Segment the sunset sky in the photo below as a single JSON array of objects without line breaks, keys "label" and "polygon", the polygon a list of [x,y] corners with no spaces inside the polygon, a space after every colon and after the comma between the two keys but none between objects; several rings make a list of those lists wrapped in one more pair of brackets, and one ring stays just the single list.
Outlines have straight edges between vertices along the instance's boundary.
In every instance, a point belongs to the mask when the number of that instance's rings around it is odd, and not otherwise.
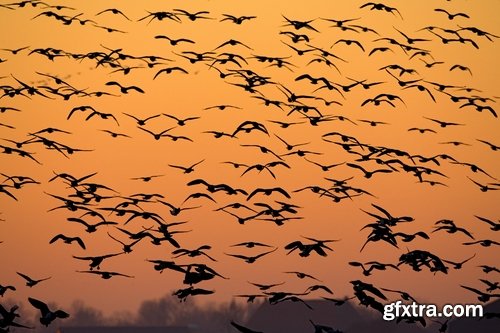
[{"label": "sunset sky", "polygon": [[[372,10],[362,1],[241,1],[124,1],[118,2],[64,1],[64,9],[2,4],[0,11],[0,108],[17,108],[0,113],[1,152],[35,136],[31,134],[46,128],[57,128],[71,133],[44,133],[39,136],[81,151],[63,155],[64,149],[49,149],[41,142],[29,142],[18,149],[28,152],[40,163],[18,154],[0,154],[0,188],[11,193],[17,200],[0,191],[0,285],[13,285],[18,289],[3,296],[24,303],[29,296],[59,304],[63,308],[78,298],[107,313],[136,310],[142,300],[158,298],[185,287],[182,274],[167,269],[160,275],[147,260],[174,261],[178,264],[204,263],[228,279],[216,278],[194,286],[215,291],[213,295],[193,297],[200,302],[229,302],[235,295],[261,293],[247,281],[264,284],[285,283],[274,290],[302,293],[317,280],[300,280],[284,271],[301,271],[312,275],[335,292],[333,296],[318,290],[303,299],[353,296],[351,280],[361,280],[377,287],[407,291],[421,303],[477,303],[477,295],[459,286],[487,289],[478,279],[498,280],[498,273],[483,273],[479,265],[499,266],[499,246],[463,245],[478,240],[500,241],[499,236],[474,215],[499,223],[500,214],[499,111],[498,23],[499,1],[384,1],[399,12]],[[135,193],[157,193],[174,206],[195,207],[172,217],[167,206],[152,200],[127,209],[155,212],[167,223],[187,221],[171,230],[190,231],[173,237],[186,250],[210,244],[209,254],[217,263],[203,256],[173,258],[174,247],[166,241],[157,247],[144,238],[129,253],[105,260],[100,269],[134,276],[105,280],[96,275],[76,272],[88,270],[88,262],[72,258],[119,253],[122,246],[107,234],[127,243],[132,241],[116,227],[135,232],[159,225],[151,219],[121,217],[99,209],[114,207]],[[64,179],[48,180],[63,172],[78,177],[97,173],[84,181],[105,185],[113,190],[99,189],[96,193],[108,198],[87,207],[120,224],[100,227],[95,233],[87,233],[83,225],[66,221],[80,216],[86,211],[48,210],[65,204],[51,195],[79,200]],[[449,265],[448,274],[412,270],[409,264],[363,276],[361,269],[347,263],[375,261],[397,264],[401,255],[414,250],[428,251],[444,260],[459,262],[476,255],[458,271]],[[411,216],[415,221],[394,226],[392,231],[412,234],[423,230],[430,238],[405,243],[398,237],[398,248],[382,241],[368,243],[360,252],[372,229],[363,227],[377,220],[366,212],[382,215],[372,204],[385,208],[393,216]],[[282,213],[285,217],[298,217],[278,226],[264,214],[241,225],[229,212],[244,217],[256,214],[244,208],[217,209],[236,202],[262,212],[254,203],[265,203],[278,210],[277,200],[299,206],[296,214]],[[212,184],[226,184],[250,193],[259,188],[283,188],[291,197],[258,194],[248,200],[244,194],[209,193],[203,185],[186,185],[197,178]],[[328,195],[302,189],[311,185],[331,190],[333,183],[324,178],[346,180],[349,186],[371,192],[334,202]],[[308,258],[283,248],[293,241],[311,242],[302,237],[333,241],[325,258],[313,252]],[[442,183],[433,186],[404,171],[401,163],[429,168],[444,175],[422,175],[423,179]],[[433,232],[436,220],[449,219],[472,234],[474,240],[462,233]],[[216,138],[207,130],[233,134],[244,121],[258,122],[268,131],[240,131],[233,137]],[[142,119],[159,114],[141,126],[155,134],[173,127],[167,134],[189,138],[156,140],[126,114]],[[244,91],[246,70],[266,78],[267,84],[254,87],[257,92]],[[355,161],[369,152],[368,147],[382,147],[407,152],[406,156],[373,153],[368,161]],[[57,234],[82,238],[87,250],[61,242],[48,243]],[[274,248],[278,249],[250,264],[226,254],[256,255]],[[228,161],[250,166],[278,161],[287,163],[262,170],[233,167]],[[363,102],[380,94],[397,95],[399,99],[377,105]],[[40,184],[26,184],[16,190],[8,176],[31,177]],[[334,132],[355,138],[360,143],[347,152],[339,135],[322,136]],[[88,117],[92,110],[70,113],[71,109],[85,105],[115,118]],[[37,279],[52,277],[32,288],[27,288],[17,271]],[[306,79],[295,80],[303,74],[327,79],[336,89],[329,90],[321,80],[315,85]],[[244,241],[262,242],[273,247],[249,249],[231,246]],[[27,90],[11,98],[8,92],[22,87],[24,82],[44,95],[30,95]],[[360,165],[367,170],[392,170],[368,178],[347,163]],[[187,52],[211,52],[207,60],[190,63]],[[457,162],[437,158],[439,164],[420,161],[417,156],[432,157],[441,154],[452,156]],[[255,17],[238,24],[222,20],[225,14]],[[61,51],[52,61],[37,51],[48,47]],[[157,12],[174,13],[173,19],[140,19]],[[112,81],[144,90],[122,93],[119,87],[105,84]],[[309,41],[294,41],[282,31],[308,35]],[[436,8],[468,14],[451,20]],[[197,117],[181,127],[164,113],[180,118]],[[309,21],[310,27],[296,29],[285,21]],[[189,166],[201,161],[190,174],[168,165]],[[366,90],[359,84],[346,90],[342,89],[357,80],[365,84],[380,82]],[[190,12],[208,11],[192,21],[178,9]],[[192,40],[173,45],[158,35]],[[162,57],[153,68],[149,68],[144,56]],[[77,90],[67,101],[53,91]],[[284,89],[305,97],[289,103]],[[210,195],[216,202],[203,197],[184,200],[196,191]],[[324,120],[313,127],[307,117],[321,114]],[[259,56],[284,60],[282,68],[276,62],[259,62]],[[309,161],[326,165],[340,163],[326,172]],[[126,17],[110,12],[98,13],[115,5]],[[404,46],[417,47],[428,55],[416,55]],[[248,145],[263,145],[281,158]],[[430,118],[460,125],[442,127]],[[480,37],[471,30],[472,26],[490,34]],[[291,144],[305,144],[288,150],[280,138]],[[289,105],[311,107],[305,114]],[[493,188],[484,193],[473,181]],[[423,40],[410,44],[402,34]],[[286,129],[271,121],[295,123]],[[113,137],[104,130],[125,134],[130,137]],[[58,77],[71,86],[59,84],[47,75]],[[473,172],[466,162],[477,166],[485,172]],[[219,46],[232,39],[243,44]],[[262,98],[282,103],[266,106]],[[374,127],[362,120],[385,122]],[[284,154],[307,150],[306,156]],[[149,182],[133,179],[156,175]],[[96,223],[99,218],[86,216],[85,221]],[[392,65],[414,70],[402,73]],[[391,300],[398,300],[398,294],[386,293]],[[301,56],[289,46],[307,51]],[[159,74],[160,69],[183,68]],[[438,92],[438,84],[452,86]],[[361,27],[369,27],[376,32],[362,32]],[[402,87],[397,81],[415,81]],[[231,105],[222,111],[212,106]],[[97,98],[92,92],[110,93]],[[496,145],[496,151],[480,140]],[[422,133],[411,128],[434,130]],[[321,59],[321,50],[331,54]],[[450,96],[463,97],[456,103]],[[221,78],[219,72],[233,74]],[[226,60],[231,53],[235,62]]]}]

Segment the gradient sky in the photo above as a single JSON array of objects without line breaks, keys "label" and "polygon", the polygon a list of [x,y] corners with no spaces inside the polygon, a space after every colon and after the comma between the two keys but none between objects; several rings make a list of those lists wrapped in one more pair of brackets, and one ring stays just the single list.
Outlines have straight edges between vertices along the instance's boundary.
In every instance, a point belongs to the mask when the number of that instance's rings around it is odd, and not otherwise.
[{"label": "gradient sky", "polygon": [[[383,2],[398,9],[403,17],[362,7],[363,1],[311,1],[306,3],[214,0],[188,2],[120,1],[119,7],[132,21],[109,12],[96,16],[99,11],[118,5],[114,2],[65,1],[72,9],[60,10],[28,6],[11,10],[0,7],[0,45],[7,49],[28,48],[16,54],[0,49],[1,86],[20,87],[16,79],[31,85],[57,87],[54,81],[35,72],[58,76],[79,90],[109,92],[118,96],[73,96],[67,101],[56,95],[1,97],[0,107],[15,107],[23,111],[0,113],[0,123],[16,128],[0,127],[0,138],[23,142],[34,132],[50,126],[72,133],[44,134],[45,138],[91,152],[78,152],[68,158],[37,143],[24,146],[41,164],[16,155],[0,154],[0,170],[4,175],[30,176],[42,184],[28,184],[19,190],[9,189],[18,202],[0,192],[1,285],[14,284],[18,290],[5,296],[24,301],[27,296],[53,301],[65,307],[77,298],[105,311],[135,310],[142,300],[159,297],[183,287],[182,274],[169,271],[159,274],[146,259],[171,260],[172,245],[155,246],[143,239],[131,253],[107,260],[101,269],[132,275],[134,279],[118,277],[108,280],[75,271],[88,269],[85,262],[71,258],[120,252],[120,246],[107,233],[128,242],[125,235],[111,226],[89,235],[81,225],[68,223],[65,219],[82,215],[64,210],[48,211],[61,203],[47,194],[66,196],[73,192],[60,180],[48,182],[56,172],[82,176],[97,172],[89,181],[106,185],[123,196],[139,193],[161,193],[167,201],[179,206],[190,193],[206,191],[200,186],[185,186],[191,180],[201,178],[210,183],[224,183],[247,190],[279,186],[289,191],[302,219],[290,221],[280,227],[271,222],[252,220],[241,226],[231,215],[214,210],[232,202],[247,203],[265,202],[275,207],[274,200],[284,200],[279,195],[255,197],[248,202],[244,196],[213,195],[217,204],[202,198],[189,200],[184,206],[202,206],[171,217],[166,207],[157,203],[141,204],[142,209],[159,213],[167,222],[189,221],[174,230],[191,230],[175,236],[183,248],[191,249],[207,243],[213,248],[206,252],[218,260],[215,264],[203,257],[174,259],[179,264],[204,262],[228,278],[201,283],[199,287],[217,291],[211,296],[199,296],[199,301],[227,301],[235,295],[259,291],[247,282],[286,283],[279,290],[302,292],[312,283],[282,273],[295,270],[310,273],[332,289],[335,297],[352,296],[351,280],[360,279],[380,287],[405,290],[422,303],[476,303],[476,295],[462,288],[461,284],[484,290],[479,278],[497,280],[499,275],[485,275],[477,265],[499,266],[499,247],[463,246],[470,239],[461,233],[432,232],[436,220],[450,219],[471,232],[476,239],[500,240],[476,215],[497,221],[500,216],[499,191],[482,192],[467,177],[481,183],[499,183],[499,155],[478,139],[500,145],[499,120],[486,110],[479,112],[452,101],[428,82],[437,82],[458,87],[445,90],[455,96],[482,96],[498,112],[498,43],[462,30],[460,36],[475,40],[478,50],[469,43],[443,43],[424,27],[434,26],[449,29],[476,27],[493,34],[500,34],[498,1],[455,1]],[[245,144],[264,145],[279,154],[288,153],[275,134],[292,143],[309,143],[299,149],[322,153],[306,157],[322,164],[353,162],[358,157],[320,139],[323,134],[333,131],[356,137],[362,143],[399,149],[414,155],[434,156],[445,152],[461,162],[476,164],[492,176],[472,172],[466,165],[421,163],[446,175],[427,178],[447,184],[433,187],[402,171],[365,178],[360,171],[343,165],[325,172],[297,155],[282,157],[291,168],[274,167],[275,180],[269,173],[236,169],[220,162],[229,161],[251,165],[277,160]],[[327,106],[320,100],[301,99],[305,104],[317,107],[323,115],[345,116],[357,124],[336,120],[311,126],[300,113],[265,105],[241,88],[228,83],[243,83],[238,77],[221,78],[209,62],[191,63],[178,55],[185,51],[206,52],[232,52],[246,58],[248,64],[241,63],[241,69],[250,69],[276,83],[257,88],[267,99],[287,101],[278,88],[278,83],[297,93],[341,102]],[[406,250],[427,250],[446,260],[460,261],[476,254],[463,268],[446,274],[414,271],[406,265],[365,277],[347,262],[376,260],[394,264]],[[370,230],[359,230],[375,220],[360,209],[376,213],[371,204],[382,206],[395,216],[411,215],[416,221],[393,228],[404,233],[426,232],[431,239],[399,244],[399,250],[383,242],[370,243],[360,252]],[[143,61],[134,58],[119,61],[124,66],[139,66],[126,75],[90,59],[76,60],[68,56],[52,60],[30,51],[48,47],[79,55],[119,48],[121,53],[136,56],[155,55],[170,59],[163,64],[148,69]],[[168,133],[190,137],[193,141],[156,140],[139,128],[124,112],[143,118],[160,113],[199,118]],[[373,193],[335,203],[310,191],[292,192],[306,186],[330,187],[324,177],[339,179],[354,177],[348,184]],[[321,239],[337,239],[327,257],[286,255],[285,245],[303,236]],[[306,50],[305,42],[295,44],[280,31],[308,34],[312,46],[328,50],[346,61],[330,58],[339,70],[321,63],[307,64],[318,55],[318,50],[299,56],[284,43]],[[357,86],[343,95],[330,91],[295,78],[305,73],[345,85],[353,82],[348,79],[384,82],[367,90]],[[232,248],[232,244],[252,240],[270,244],[279,250],[250,265],[225,253],[258,254],[260,249]],[[396,80],[380,68],[392,64],[415,69],[416,74],[404,74],[400,80],[416,80],[430,90],[437,102],[416,89],[401,89]],[[181,23],[170,20],[137,21],[151,12],[181,9],[193,12],[206,10],[210,19],[192,21],[180,15]],[[216,139],[203,131],[217,130],[232,133],[245,119],[263,123],[271,135],[255,132],[238,134],[237,138]],[[407,44],[397,29],[412,37],[430,40],[413,44],[430,52],[432,57],[412,57],[397,46],[376,38],[392,38]],[[124,32],[109,33],[88,23],[65,25],[51,17],[36,15],[49,10],[68,17],[78,16]],[[114,114],[119,124],[77,112],[67,119],[70,109],[87,104],[102,112]],[[356,19],[348,24],[369,26],[380,34],[340,30],[324,19]],[[399,95],[405,102],[396,101],[394,108],[386,104],[360,106],[363,101],[382,93]],[[58,233],[82,237],[88,248],[84,252],[76,244],[48,243]],[[162,116],[149,121],[145,127],[155,133],[176,125],[174,120]],[[251,56],[285,57],[293,66],[286,68],[269,67]],[[141,87],[146,93],[120,94],[118,87],[104,85],[108,80]],[[35,278],[53,277],[30,290],[15,272],[23,272]],[[287,27],[284,17],[299,21],[311,20],[316,31]],[[239,25],[221,21],[224,14],[257,16]],[[195,43],[170,46],[167,41],[153,38],[157,35],[192,39]],[[135,232],[155,224],[137,218],[123,227]],[[167,166],[171,164],[187,166],[204,159],[191,175]],[[160,69],[179,65],[190,74],[175,72],[152,78]],[[450,13],[466,12],[471,18],[457,17],[452,21],[434,8],[446,8]],[[365,52],[353,45],[333,44],[340,39],[356,39],[364,46]],[[113,207],[124,199],[110,198],[91,208]],[[268,120],[303,122],[284,130]],[[444,128],[424,117],[463,124]],[[213,50],[231,38],[250,46],[228,46]],[[103,129],[127,134],[132,138],[111,138]],[[204,108],[225,103],[241,108],[222,110]],[[215,64],[220,70],[239,69],[235,63]],[[162,174],[148,183],[130,178]],[[390,47],[392,51],[367,55],[375,47]],[[437,133],[408,132],[413,127],[434,129]],[[387,122],[373,128],[359,119]],[[469,67],[471,72],[450,69],[455,63]],[[373,160],[362,164],[367,169],[381,168]],[[444,62],[427,69],[422,60]],[[457,146],[441,143],[455,140],[468,144]],[[249,211],[229,210],[245,217]],[[108,216],[123,225],[123,217]],[[12,143],[2,140],[2,146],[13,147]],[[101,195],[116,195],[109,191],[100,191]],[[329,295],[316,292],[310,298]],[[442,36],[454,37],[434,28]],[[463,87],[478,89],[468,93]]]}]

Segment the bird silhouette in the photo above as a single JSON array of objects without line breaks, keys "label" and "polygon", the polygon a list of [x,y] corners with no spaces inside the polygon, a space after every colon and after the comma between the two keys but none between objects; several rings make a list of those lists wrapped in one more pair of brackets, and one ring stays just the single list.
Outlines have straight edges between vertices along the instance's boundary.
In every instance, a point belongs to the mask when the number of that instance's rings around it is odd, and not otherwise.
[{"label": "bird silhouette", "polygon": [[39,300],[29,297],[28,300],[32,306],[39,310],[41,314],[40,321],[41,324],[47,327],[55,320],[58,318],[63,319],[67,318],[71,315],[62,310],[51,311],[47,304]]},{"label": "bird silhouette", "polygon": [[124,94],[128,94],[129,90],[134,90],[140,93],[144,94],[145,92],[140,87],[134,86],[123,86],[119,83],[115,81],[109,81],[105,84],[108,86],[117,86],[120,88],[120,92]]},{"label": "bird silhouette", "polygon": [[66,219],[69,222],[74,222],[79,223],[85,226],[86,228],[86,232],[91,233],[96,232],[98,227],[108,225],[116,225],[119,223],[117,222],[103,220],[95,224],[91,224],[80,218],[75,218],[71,217]]},{"label": "bird silhouette", "polygon": [[264,333],[261,331],[256,331],[241,325],[233,321],[231,321],[230,324],[240,332],[243,333]]},{"label": "bird silhouette", "polygon": [[474,238],[470,232],[463,228],[457,227],[453,221],[447,219],[443,219],[436,222],[435,223],[436,227],[434,228],[436,229],[431,232],[436,232],[440,230],[444,230],[449,233],[453,233],[460,232],[472,239],[474,239]]},{"label": "bird silhouette", "polygon": [[14,286],[8,285],[0,285],[0,296],[3,297],[7,291],[8,290],[16,291],[16,288]]},{"label": "bird silhouette", "polygon": [[315,280],[319,282],[322,282],[313,276],[309,274],[297,271],[288,271],[283,273],[290,274],[294,274],[297,278],[302,279],[308,278],[311,279]]},{"label": "bird silhouette", "polygon": [[123,254],[125,252],[121,252],[117,253],[109,254],[98,256],[88,256],[82,257],[78,256],[74,256],[72,257],[79,260],[83,260],[90,261],[89,266],[89,270],[93,271],[95,267],[95,269],[100,270],[100,266],[104,260],[113,257]]},{"label": "bird silhouette", "polygon": [[82,249],[86,249],[85,245],[83,241],[80,237],[69,237],[62,234],[59,234],[55,236],[48,242],[51,244],[55,242],[60,239],[64,241],[66,244],[70,244],[73,242],[77,242],[77,243]]},{"label": "bird silhouette", "polygon": [[156,118],[160,116],[160,114],[153,115],[146,118],[141,119],[133,115],[126,113],[122,113],[125,115],[135,120],[136,120],[138,126],[145,126],[148,121],[152,119]]},{"label": "bird silhouette", "polygon": [[266,252],[264,252],[254,256],[249,256],[238,254],[231,254],[225,253],[226,255],[234,257],[240,259],[244,260],[245,262],[250,264],[255,262],[260,258],[277,250],[277,248],[274,249]]},{"label": "bird silhouette", "polygon": [[[371,273],[374,269],[379,270],[386,270],[387,267],[393,268],[399,271],[399,269],[396,265],[392,264],[386,264],[375,261],[366,262],[366,263],[357,262],[353,261],[354,262],[349,262],[349,265],[356,267],[361,267],[363,271],[363,275],[367,276],[371,275]],[[365,269],[365,265],[369,265],[369,267]]]},{"label": "bird silhouette", "polygon": [[76,272],[83,273],[98,275],[103,279],[110,279],[115,276],[120,276],[124,277],[133,278],[133,276],[128,275],[116,272],[102,271],[78,271]]},{"label": "bird silhouette", "polygon": [[479,280],[488,286],[489,287],[485,290],[488,292],[492,292],[498,289],[500,289],[499,282],[492,282],[488,280],[482,279]]},{"label": "bird silhouette", "polygon": [[241,25],[243,22],[257,18],[256,16],[246,16],[248,15],[240,16],[236,16],[229,14],[222,14],[223,18],[220,21],[220,22],[229,21],[237,25]]},{"label": "bird silhouette", "polygon": [[204,256],[208,258],[213,261],[218,261],[213,258],[205,253],[204,250],[210,250],[212,247],[208,245],[202,245],[197,248],[192,250],[184,249],[180,248],[175,250],[171,253],[175,255],[173,258],[176,258],[187,255],[187,256],[191,257]]},{"label": "bird silhouette", "polygon": [[493,231],[500,231],[500,222],[495,222],[491,220],[480,216],[474,215],[475,217],[481,221],[487,223],[489,226],[490,224],[490,229]]},{"label": "bird silhouette", "polygon": [[492,240],[486,239],[481,239],[483,240],[479,240],[472,242],[466,242],[462,244],[465,245],[473,245],[478,244],[484,247],[489,247],[493,245],[500,245],[500,243]]},{"label": "bird silhouette", "polygon": [[459,270],[457,269],[461,269],[463,265],[472,259],[477,255],[475,253],[474,255],[460,262],[455,262],[447,260],[443,260],[443,261],[452,265],[453,265],[453,268]]},{"label": "bird silhouette", "polygon": [[105,9],[97,13],[96,16],[98,16],[102,14],[110,12],[111,13],[115,15],[119,15],[123,17],[129,21],[131,20],[120,10],[115,8],[108,8],[110,9]]},{"label": "bird silhouette", "polygon": [[456,13],[451,13],[444,9],[440,8],[437,8],[433,11],[445,13],[450,21],[458,17],[471,18],[465,13],[460,12]]},{"label": "bird silhouette", "polygon": [[261,247],[273,247],[270,245],[259,242],[249,241],[245,242],[243,242],[232,245],[230,246],[234,247],[238,247],[240,246],[248,248]]},{"label": "bird silhouette", "polygon": [[254,196],[261,193],[267,196],[269,196],[275,192],[276,192],[284,196],[289,199],[291,198],[290,194],[288,194],[288,192],[282,188],[278,187],[274,187],[276,188],[258,188],[253,191],[248,195],[246,200],[248,201],[249,200]]},{"label": "bird silhouette", "polygon": [[149,130],[142,127],[137,127],[140,129],[148,133],[153,136],[153,138],[157,141],[161,139],[163,137],[168,137],[168,132],[176,128],[177,127],[172,127],[164,130],[158,133],[155,133]]},{"label": "bird silhouette", "polygon": [[462,285],[459,285],[463,288],[473,292],[480,296],[477,297],[477,299],[481,302],[485,303],[487,302],[491,299],[500,297],[500,294],[492,294],[486,293],[474,288]]},{"label": "bird silhouette", "polygon": [[44,278],[40,279],[33,279],[30,277],[22,273],[17,272],[17,274],[26,280],[26,286],[30,287],[30,288],[35,286],[41,282],[51,279],[51,277]]}]

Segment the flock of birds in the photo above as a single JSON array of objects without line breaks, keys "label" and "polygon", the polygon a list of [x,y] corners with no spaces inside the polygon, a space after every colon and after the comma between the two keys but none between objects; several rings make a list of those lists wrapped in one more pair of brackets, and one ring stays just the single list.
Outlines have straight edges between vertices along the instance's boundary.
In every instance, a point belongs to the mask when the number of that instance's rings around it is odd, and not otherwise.
[{"label": "flock of birds", "polygon": [[[36,154],[42,151],[60,155],[70,161],[74,154],[93,154],[98,145],[89,149],[75,148],[60,138],[76,135],[63,124],[99,123],[108,140],[126,140],[141,136],[151,138],[147,149],[157,150],[165,140],[195,144],[208,139],[189,130],[191,123],[202,122],[207,112],[226,112],[224,124],[229,130],[206,129],[202,134],[238,147],[242,155],[265,162],[254,163],[223,159],[217,167],[222,173],[238,172],[245,189],[198,176],[208,160],[192,147],[197,157],[188,166],[171,159],[167,165],[174,175],[192,177],[185,185],[190,194],[176,204],[162,191],[124,195],[111,185],[97,182],[98,171],[76,174],[54,169],[47,180],[0,171],[0,202],[3,207],[18,202],[24,187],[57,183],[66,189],[64,193],[43,193],[56,204],[48,210],[67,212],[67,224],[82,226],[80,235],[67,235],[62,226],[54,231],[50,244],[62,242],[81,249],[86,255],[73,255],[73,259],[89,265],[77,272],[106,279],[135,277],[121,272],[105,270],[105,265],[114,258],[132,253],[137,245],[148,241],[154,245],[173,252],[170,258],[146,259],[155,271],[179,274],[183,287],[173,293],[181,302],[196,295],[210,295],[216,291],[201,287],[206,280],[230,279],[212,266],[223,259],[211,255],[212,245],[204,244],[194,248],[183,247],[177,236],[194,231],[184,229],[190,222],[175,220],[188,211],[200,211],[213,206],[215,211],[243,226],[261,220],[284,229],[290,222],[308,219],[299,213],[303,207],[293,199],[300,192],[310,192],[320,200],[328,200],[334,204],[365,199],[380,199],[377,192],[367,189],[372,179],[403,174],[430,190],[449,186],[446,168],[456,165],[463,168],[471,188],[493,196],[500,188],[497,172],[448,154],[424,155],[367,141],[341,130],[339,126],[368,126],[362,132],[389,125],[386,121],[352,118],[339,111],[354,99],[352,91],[363,91],[364,98],[355,108],[391,109],[409,108],[410,100],[403,97],[409,91],[422,103],[441,103],[448,108],[482,113],[479,121],[496,122],[498,118],[494,106],[498,97],[490,96],[471,86],[458,85],[443,76],[442,80],[429,80],[435,67],[472,78],[473,71],[465,64],[450,63],[434,54],[431,47],[439,44],[478,49],[500,37],[472,25],[468,14],[441,8],[431,10],[443,17],[435,25],[422,27],[418,32],[404,30],[405,11],[380,3],[367,2],[359,6],[359,17],[309,19],[282,15],[278,35],[287,55],[275,56],[254,50],[250,42],[230,39],[207,50],[194,51],[199,40],[162,34],[150,36],[165,45],[168,51],[152,55],[127,54],[126,48],[112,48],[102,45],[99,49],[81,53],[50,47],[17,46],[0,49],[0,63],[3,75],[0,79],[0,113],[11,116],[12,124],[0,118],[2,166],[30,159],[35,169],[42,169],[44,161]],[[428,270],[436,274],[448,274],[474,260],[490,278],[481,278],[479,287],[460,286],[477,295],[478,302],[486,302],[499,298],[498,268],[478,261],[479,253],[498,259],[498,244],[494,234],[500,230],[499,218],[476,213],[477,225],[465,226],[450,219],[437,220],[432,231],[403,232],[400,225],[417,223],[413,216],[395,216],[379,203],[371,203],[370,208],[361,210],[372,220],[360,229],[367,232],[365,243],[359,244],[360,252],[383,243],[398,250],[418,239],[429,240],[434,233],[463,234],[467,239],[463,246],[474,246],[475,254],[457,263],[430,251],[417,249],[401,253],[398,263],[373,261],[348,261],[365,279],[378,271],[399,270],[406,266],[415,271]],[[248,101],[258,101],[261,108],[278,119],[264,121],[251,119],[234,122],[230,115],[246,113],[245,108],[231,104],[209,105],[195,115],[168,112],[146,115],[102,109],[98,106],[100,99],[124,98],[128,95],[149,95],[143,85],[127,85],[122,83],[139,71],[151,73],[149,85],[157,84],[167,76],[192,75],[203,70],[228,86],[229,93],[242,92]],[[209,20],[225,26],[236,36],[240,28],[253,30],[261,17],[254,15],[217,14],[207,10],[192,12],[187,10],[149,11],[135,19],[123,8],[105,8],[94,14],[80,12],[77,8],[30,0],[0,4],[0,15],[5,19],[17,11],[33,11],[30,25],[44,20],[56,30],[65,26],[83,26],[87,29],[101,29],[111,36],[129,32],[100,23],[114,16],[132,30],[134,25],[175,24],[189,25]],[[407,301],[416,300],[405,291],[381,287],[356,278],[351,281],[352,297],[332,298],[333,291],[318,278],[302,271],[285,272],[312,284],[304,292],[293,292],[277,289],[282,283],[251,283],[256,289],[255,293],[234,295],[252,301],[261,297],[270,303],[299,302],[309,311],[313,309],[303,297],[318,291],[323,293],[323,298],[339,306],[350,300],[381,312],[390,292]],[[223,255],[252,264],[267,256],[290,255],[327,257],[333,252],[332,243],[346,240],[303,236],[280,247],[255,240],[233,244]],[[35,104],[41,100],[52,100],[66,111],[60,125],[23,133],[17,131],[16,114],[27,112],[15,105],[18,100]],[[355,79],[348,74],[349,59],[341,57],[345,49],[366,54],[366,61],[378,57],[400,60],[377,69],[383,80]],[[56,65],[62,60],[91,65],[111,78],[99,89],[79,87],[74,75],[61,76]],[[314,167],[315,173],[324,175],[323,184],[291,189],[280,182],[280,173],[294,170],[298,164]],[[53,73],[34,71],[35,82],[9,72],[9,63],[21,55],[53,65]],[[423,117],[429,126],[407,128],[418,135],[440,134],[447,128],[469,126],[461,121],[450,121],[444,116]],[[497,133],[482,133],[475,143],[445,141],[436,143],[463,149],[470,145],[490,152],[494,159],[500,148]],[[54,320],[70,317],[64,310],[50,308],[44,301],[29,297],[28,302],[41,313],[40,323],[48,327]],[[121,250],[99,255],[87,254],[87,241],[96,234],[106,234],[110,244],[118,243]],[[23,324],[16,305],[9,309],[0,304],[0,332],[8,332],[10,328],[30,328]],[[328,150],[315,150],[311,137],[303,140],[300,134],[289,135],[291,129],[313,129]],[[393,23],[391,34],[382,34],[377,27],[362,24],[367,17]],[[16,272],[28,287],[44,288],[38,284],[51,277],[34,278],[23,272]],[[0,296],[16,293],[16,281],[0,281]],[[130,178],[135,181],[154,184],[164,173]],[[426,326],[428,318],[402,317],[397,320]],[[334,328],[312,322],[314,332],[341,332]],[[318,45],[314,38],[319,35],[330,35],[331,45]],[[159,132],[151,124],[162,119],[172,124]],[[489,238],[475,238],[474,230],[490,228]],[[232,320],[231,325],[240,332],[258,332]],[[341,162],[324,162],[330,152],[346,158]],[[353,176],[340,179],[333,176],[340,168]],[[484,318],[498,320],[499,313],[486,313]],[[3,231],[1,242],[16,241]],[[273,186],[259,186],[260,179],[272,182]],[[440,332],[446,332],[447,322],[440,322]],[[282,80],[283,75],[292,76],[294,83]],[[354,184],[360,180],[368,185],[364,188]],[[258,249],[252,255],[241,249]],[[305,224],[303,234],[312,233]],[[3,213],[1,220],[7,224],[7,216]],[[143,222],[139,229],[130,226]]]}]

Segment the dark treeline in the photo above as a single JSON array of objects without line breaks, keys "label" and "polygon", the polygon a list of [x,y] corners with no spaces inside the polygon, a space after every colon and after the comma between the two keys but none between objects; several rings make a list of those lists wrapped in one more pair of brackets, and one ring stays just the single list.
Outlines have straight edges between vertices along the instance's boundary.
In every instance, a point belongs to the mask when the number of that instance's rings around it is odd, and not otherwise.
[{"label": "dark treeline", "polygon": [[[427,317],[425,326],[396,321],[383,321],[378,312],[357,306],[356,302],[347,302],[343,307],[333,306],[325,300],[309,300],[308,304],[313,307],[315,311],[310,311],[301,304],[291,303],[282,303],[275,305],[264,302],[246,303],[233,301],[222,303],[197,304],[195,300],[189,299],[185,302],[180,302],[169,293],[157,299],[143,301],[136,312],[123,311],[105,315],[102,311],[79,300],[74,301],[70,306],[63,309],[70,313],[69,318],[63,320],[59,319],[47,328],[40,324],[39,315],[28,303],[5,299],[0,302],[4,308],[9,309],[13,306],[19,306],[17,311],[20,315],[16,322],[34,329],[30,329],[10,327],[10,332],[56,333],[59,327],[164,327],[169,326],[190,328],[193,333],[236,333],[235,328],[231,326],[231,321],[244,324],[254,329],[268,333],[302,333],[315,332],[312,322],[324,325],[330,325],[340,332],[357,333],[369,331],[375,333],[421,333],[442,331],[443,324],[447,325],[450,333],[470,332],[472,327],[479,327],[478,333],[497,332],[499,318],[454,318],[438,320]],[[484,308],[485,314],[500,313],[500,301],[488,303]],[[49,308],[58,308],[58,304],[49,303]]]},{"label": "dark treeline", "polygon": [[[28,331],[38,333],[53,333],[59,327],[86,326],[181,326],[193,328],[193,330],[205,333],[216,333],[233,332],[229,319],[242,322],[246,321],[261,303],[250,304],[232,301],[227,303],[212,303],[201,305],[192,299],[181,303],[168,293],[159,299],[143,301],[136,313],[126,311],[105,315],[102,311],[79,300],[74,301],[66,310],[70,315],[69,319],[57,320],[48,329],[39,323],[39,313],[34,311],[28,303],[19,302],[7,299],[1,303],[6,309],[17,304],[20,317],[17,322],[35,329]],[[15,330],[11,327],[11,332],[28,332],[26,329],[19,328]],[[49,307],[58,308],[57,304],[49,303]]]}]

